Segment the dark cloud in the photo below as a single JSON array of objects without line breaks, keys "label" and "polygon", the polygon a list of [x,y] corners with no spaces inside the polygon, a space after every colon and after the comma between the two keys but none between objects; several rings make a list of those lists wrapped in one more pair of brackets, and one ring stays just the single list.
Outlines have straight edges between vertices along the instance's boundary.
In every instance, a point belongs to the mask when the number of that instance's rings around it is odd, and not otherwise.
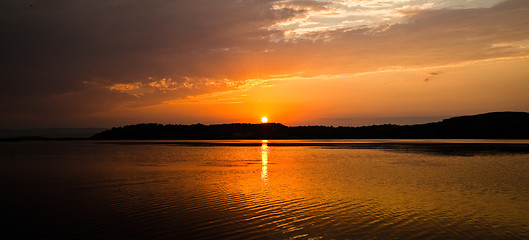
[{"label": "dark cloud", "polygon": [[[88,88],[86,83],[97,83],[108,86],[117,83],[149,82],[148,77],[159,79],[170,77],[179,82],[184,76],[196,78],[218,77],[219,70],[208,67],[215,62],[222,68],[225,53],[214,50],[242,47],[263,38],[266,33],[260,28],[269,25],[278,19],[289,18],[295,13],[287,11],[271,11],[271,1],[265,0],[242,1],[234,0],[211,0],[204,2],[189,0],[172,1],[164,0],[142,1],[138,0],[96,1],[79,1],[57,0],[48,1],[8,0],[0,2],[0,18],[4,37],[0,41],[3,51],[0,60],[2,64],[2,86],[0,90],[3,100],[0,109],[9,112],[18,110],[22,112],[34,111],[36,107],[46,112],[51,108],[68,112],[74,110],[54,101],[55,96],[71,96],[68,102],[75,104],[81,109],[93,101],[115,105],[131,98],[115,92],[91,94],[97,84],[92,84]],[[99,102],[97,95],[103,95]],[[181,97],[186,94],[180,91]]]}]

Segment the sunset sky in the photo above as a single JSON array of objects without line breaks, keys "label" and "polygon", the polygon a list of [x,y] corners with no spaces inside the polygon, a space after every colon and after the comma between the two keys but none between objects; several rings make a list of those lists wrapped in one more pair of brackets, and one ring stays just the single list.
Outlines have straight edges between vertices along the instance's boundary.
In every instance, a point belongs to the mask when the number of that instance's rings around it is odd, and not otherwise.
[{"label": "sunset sky", "polygon": [[148,122],[180,124],[249,122],[258,124],[262,117],[288,125],[334,125],[353,126],[388,123],[407,124],[436,121],[447,117],[497,111],[529,111],[529,0],[322,0],[299,1],[247,0],[4,0],[0,2],[1,46],[0,128],[61,127],[109,127]]}]

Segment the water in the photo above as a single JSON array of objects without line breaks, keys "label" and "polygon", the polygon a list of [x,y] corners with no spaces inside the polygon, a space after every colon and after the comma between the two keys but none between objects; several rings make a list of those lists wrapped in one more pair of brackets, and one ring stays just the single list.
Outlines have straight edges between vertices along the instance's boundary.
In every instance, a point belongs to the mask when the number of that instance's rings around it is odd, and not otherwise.
[{"label": "water", "polygon": [[91,239],[529,239],[529,141],[440,140],[280,140],[248,141],[138,141],[92,142],[88,141],[0,142],[0,185],[2,189],[4,232],[14,234],[18,238]]}]

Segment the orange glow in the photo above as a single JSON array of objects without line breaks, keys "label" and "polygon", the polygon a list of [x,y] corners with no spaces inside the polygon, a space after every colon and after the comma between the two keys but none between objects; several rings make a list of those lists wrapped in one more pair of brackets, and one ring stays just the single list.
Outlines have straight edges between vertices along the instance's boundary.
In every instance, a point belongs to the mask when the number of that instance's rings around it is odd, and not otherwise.
[{"label": "orange glow", "polygon": [[268,122],[268,118],[266,117],[262,117],[261,122],[263,123],[267,123]]},{"label": "orange glow", "polygon": [[[456,65],[450,65],[381,71],[358,74],[304,78],[302,82],[297,79],[276,81],[270,86],[258,86],[247,89],[200,95],[166,102],[151,106],[139,106],[124,105],[113,110],[91,115],[91,121],[108,122],[115,126],[145,122],[157,122],[165,124],[180,124],[254,123],[260,119],[262,123],[264,114],[268,122],[278,122],[288,126],[321,124],[337,126],[341,125],[348,126],[394,123],[392,119],[401,119],[403,123],[415,123],[413,117],[430,117],[433,121],[452,116],[505,110],[526,111],[529,97],[524,90],[529,88],[529,82],[523,80],[529,78],[529,72],[525,70],[529,62],[529,58],[503,60],[496,62],[480,62]],[[110,116],[128,116],[125,120]]]},{"label": "orange glow", "polygon": [[268,144],[267,146],[268,141],[266,140],[262,140],[262,144],[260,153],[261,153],[262,166],[261,173],[261,177],[262,181],[266,184],[268,183],[268,171],[267,167],[268,163]]}]

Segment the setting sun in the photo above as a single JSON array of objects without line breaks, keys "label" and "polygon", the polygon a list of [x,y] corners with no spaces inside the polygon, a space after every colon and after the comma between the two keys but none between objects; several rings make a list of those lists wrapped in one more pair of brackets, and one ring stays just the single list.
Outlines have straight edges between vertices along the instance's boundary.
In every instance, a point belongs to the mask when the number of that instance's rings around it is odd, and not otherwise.
[{"label": "setting sun", "polygon": [[266,117],[262,117],[261,122],[263,123],[267,123],[268,122],[268,118]]}]

